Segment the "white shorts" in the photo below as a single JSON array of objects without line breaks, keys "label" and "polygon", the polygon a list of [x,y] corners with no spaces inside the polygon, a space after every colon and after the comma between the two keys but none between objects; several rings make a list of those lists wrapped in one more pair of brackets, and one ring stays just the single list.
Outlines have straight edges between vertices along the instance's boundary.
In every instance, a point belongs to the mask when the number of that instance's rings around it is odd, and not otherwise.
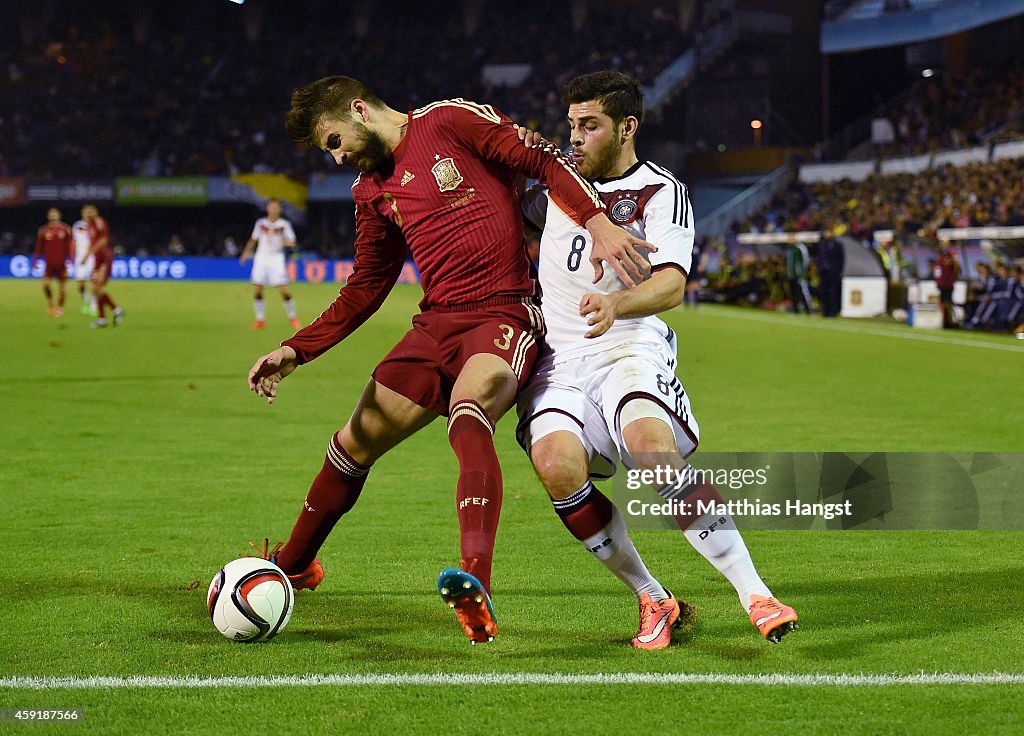
[{"label": "white shorts", "polygon": [[676,357],[676,337],[672,333],[668,339],[634,342],[597,355],[575,358],[555,364],[550,353],[539,358],[534,375],[519,396],[517,438],[527,453],[534,442],[555,431],[568,431],[578,437],[590,455],[590,476],[598,479],[613,476],[620,461],[628,468],[638,467],[627,451],[622,434],[621,416],[624,407],[634,399],[645,399],[638,411],[629,411],[631,419],[647,416],[663,420],[672,428],[679,451],[686,457],[695,452],[699,439],[699,428],[691,409],[689,397],[675,373]]},{"label": "white shorts", "polygon": [[74,265],[73,274],[74,272],[74,280],[79,281],[90,281],[95,267],[95,256],[89,256],[84,262],[80,263],[76,261]]},{"label": "white shorts", "polygon": [[283,256],[279,258],[254,258],[251,276],[251,283],[263,286],[283,286],[289,283],[285,260]]}]

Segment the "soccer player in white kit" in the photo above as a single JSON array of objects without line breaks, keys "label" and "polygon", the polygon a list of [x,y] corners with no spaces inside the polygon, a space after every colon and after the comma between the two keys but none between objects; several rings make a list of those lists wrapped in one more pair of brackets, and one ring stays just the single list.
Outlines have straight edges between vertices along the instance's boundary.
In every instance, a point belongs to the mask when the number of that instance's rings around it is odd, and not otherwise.
[{"label": "soccer player in white kit", "polygon": [[[592,257],[589,233],[572,220],[544,188],[532,187],[523,198],[524,220],[543,232],[538,263],[549,351],[539,358],[534,376],[520,395],[518,437],[552,499],[556,511],[569,531],[636,595],[640,609],[640,625],[631,645],[647,650],[667,647],[673,630],[690,612],[650,574],[629,538],[621,513],[589,480],[613,475],[617,464],[643,469],[668,458],[681,470],[698,445],[699,431],[687,394],[676,374],[676,336],[656,315],[681,303],[690,264],[695,222],[685,186],[663,167],[637,158],[634,144],[644,109],[639,83],[619,72],[597,72],[572,79],[565,87],[573,155],[580,173],[592,181],[605,200],[611,220],[658,249],[649,254],[651,276],[633,288],[626,288],[614,273]],[[675,517],[687,540],[732,583],[751,621],[765,638],[774,642],[796,627],[797,612],[775,599],[758,574],[732,518],[727,514]],[[679,489],[668,485],[659,491],[669,500],[723,500],[712,485],[697,482]]]},{"label": "soccer player in white kit", "polygon": [[88,224],[85,219],[84,206],[82,218],[72,225],[72,231],[74,246],[74,275],[82,301],[82,313],[96,315],[97,307],[95,295],[86,286],[91,280],[95,265],[95,256],[90,254],[91,246]]},{"label": "soccer player in white kit", "polygon": [[263,286],[273,286],[278,288],[291,326],[297,330],[301,326],[297,318],[294,301],[288,289],[289,282],[286,263],[285,249],[296,247],[296,238],[291,222],[281,217],[281,201],[272,198],[267,201],[266,210],[267,216],[256,220],[252,234],[240,256],[239,262],[244,265],[252,256],[253,262],[251,281],[254,287],[253,298],[253,307],[256,319],[252,326],[253,329],[263,329],[265,325],[265,306],[263,298]]}]

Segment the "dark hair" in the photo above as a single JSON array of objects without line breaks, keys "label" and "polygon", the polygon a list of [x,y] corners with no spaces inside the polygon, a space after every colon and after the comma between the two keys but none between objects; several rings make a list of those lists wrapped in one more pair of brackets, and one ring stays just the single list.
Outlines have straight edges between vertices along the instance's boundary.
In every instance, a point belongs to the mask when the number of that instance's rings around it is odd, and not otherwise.
[{"label": "dark hair", "polygon": [[382,101],[363,83],[358,80],[343,76],[331,76],[314,81],[295,90],[291,98],[291,108],[285,122],[285,132],[291,140],[304,143],[312,147],[317,146],[316,131],[323,117],[330,115],[339,116],[347,112],[353,99],[361,99],[375,107],[383,106]]},{"label": "dark hair", "polygon": [[600,71],[575,77],[566,84],[563,90],[563,102],[568,105],[593,100],[600,102],[604,111],[617,127],[625,118],[632,116],[642,123],[644,110],[642,90],[638,82],[624,73],[612,71]]}]

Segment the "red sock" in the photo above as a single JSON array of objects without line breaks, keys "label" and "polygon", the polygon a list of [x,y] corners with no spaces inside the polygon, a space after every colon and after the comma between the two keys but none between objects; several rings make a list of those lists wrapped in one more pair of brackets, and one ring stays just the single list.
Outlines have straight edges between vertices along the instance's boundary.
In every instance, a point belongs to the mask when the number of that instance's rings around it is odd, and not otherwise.
[{"label": "red sock", "polygon": [[341,445],[336,433],[329,444],[327,455],[321,470],[313,482],[287,544],[277,554],[277,563],[287,574],[298,574],[310,565],[338,520],[354,506],[365,482],[369,467],[356,463]]},{"label": "red sock", "polygon": [[104,292],[104,296],[108,305],[112,309],[117,309],[117,305],[110,296],[109,293]]},{"label": "red sock", "polygon": [[98,316],[100,320],[105,320],[106,316],[106,306],[109,300],[104,292],[97,299],[97,304]]},{"label": "red sock", "polygon": [[474,401],[465,399],[452,406],[448,426],[449,441],[459,461],[460,469],[457,491],[461,554],[460,567],[479,579],[487,591],[491,591],[491,572],[493,552],[503,494],[501,472],[493,442],[494,425],[482,407]]},{"label": "red sock", "polygon": [[675,520],[681,531],[687,531],[703,514],[697,512],[698,502],[702,502],[706,507],[709,503],[724,504],[725,500],[713,485],[706,483],[700,483],[694,488],[679,491],[670,486],[660,490],[659,495],[666,499],[684,501],[689,504],[690,513],[684,514],[675,514]]},{"label": "red sock", "polygon": [[552,502],[556,512],[566,527],[578,540],[583,541],[591,538],[607,527],[611,521],[614,507],[608,498],[588,480],[583,486],[565,499],[553,499]]}]

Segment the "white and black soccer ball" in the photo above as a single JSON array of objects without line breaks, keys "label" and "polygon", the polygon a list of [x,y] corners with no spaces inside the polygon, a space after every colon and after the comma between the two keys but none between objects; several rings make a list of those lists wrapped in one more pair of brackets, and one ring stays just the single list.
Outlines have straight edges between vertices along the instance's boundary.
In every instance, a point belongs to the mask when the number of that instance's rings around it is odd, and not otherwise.
[{"label": "white and black soccer ball", "polygon": [[227,638],[239,642],[252,642],[270,640],[284,629],[291,615],[294,602],[294,592],[286,575],[275,563],[259,558],[239,558],[227,563],[214,577],[209,587],[207,601],[208,612],[217,630]]}]

